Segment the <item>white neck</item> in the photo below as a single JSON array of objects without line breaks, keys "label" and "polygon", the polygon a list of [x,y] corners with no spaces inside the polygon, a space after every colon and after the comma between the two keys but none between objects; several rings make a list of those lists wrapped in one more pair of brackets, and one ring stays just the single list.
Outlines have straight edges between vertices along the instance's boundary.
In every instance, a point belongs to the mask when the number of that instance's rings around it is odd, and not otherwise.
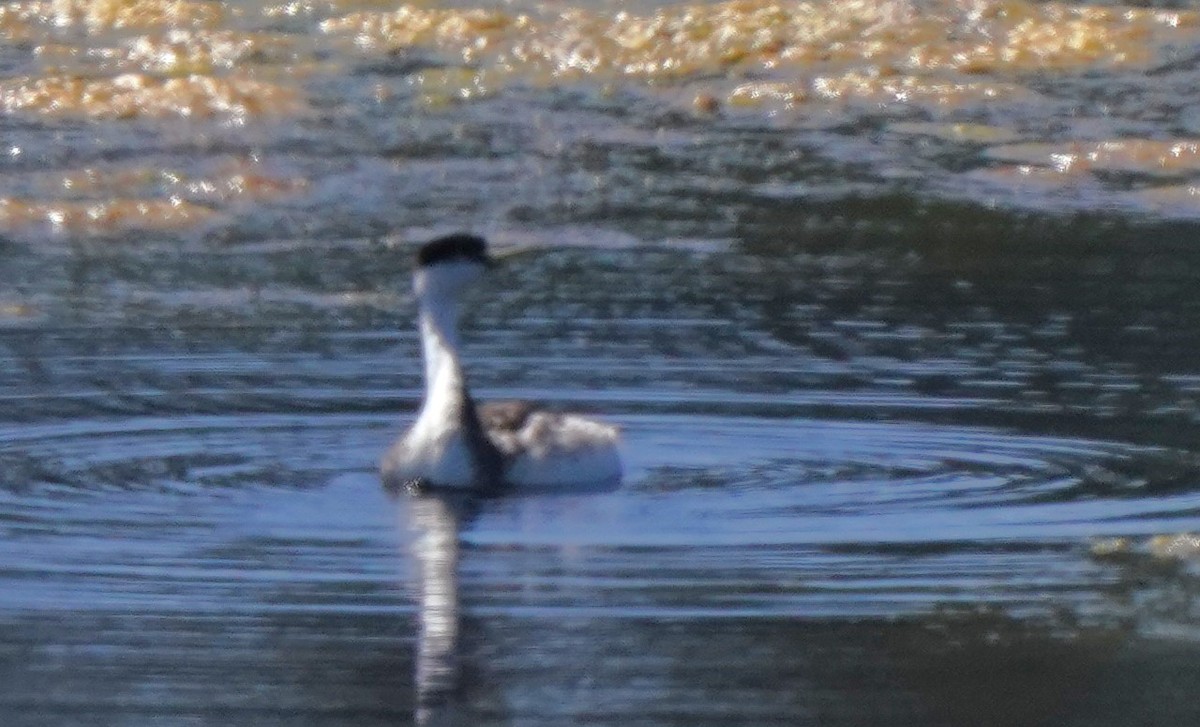
[{"label": "white neck", "polygon": [[465,388],[465,378],[458,351],[459,342],[457,330],[458,302],[450,297],[434,294],[427,294],[420,297],[419,327],[422,340],[425,369],[425,402],[420,416],[452,417],[456,419],[464,398]]}]

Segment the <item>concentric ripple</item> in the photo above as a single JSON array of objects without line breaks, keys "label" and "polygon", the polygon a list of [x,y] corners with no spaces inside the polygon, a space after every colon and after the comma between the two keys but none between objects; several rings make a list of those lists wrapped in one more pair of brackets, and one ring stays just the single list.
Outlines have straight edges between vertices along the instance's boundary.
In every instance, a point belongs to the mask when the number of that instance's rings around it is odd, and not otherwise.
[{"label": "concentric ripple", "polygon": [[[782,261],[741,251],[546,251],[518,270],[502,270],[463,324],[472,385],[480,399],[530,398],[609,417],[624,428],[627,478],[616,491],[519,495],[482,501],[462,522],[429,519],[420,499],[392,498],[379,487],[374,463],[419,403],[421,370],[408,301],[385,286],[353,296],[359,275],[408,260],[408,250],[365,242],[322,253],[302,243],[241,251],[129,251],[90,263],[127,270],[128,284],[93,288],[64,277],[62,298],[31,296],[37,315],[18,305],[0,344],[0,626],[0,715],[28,723],[70,723],[97,712],[131,724],[169,714],[181,722],[216,724],[393,724],[413,717],[414,679],[449,672],[429,654],[462,659],[469,712],[492,724],[498,704],[532,724],[583,723],[595,709],[621,724],[719,724],[751,703],[764,723],[815,723],[807,699],[833,699],[848,725],[894,711],[923,689],[978,688],[969,670],[934,679],[965,650],[983,666],[1059,653],[1082,695],[1110,695],[1091,681],[1128,631],[1193,635],[1195,619],[1171,604],[1195,591],[1191,575],[1138,565],[1138,542],[1200,529],[1200,470],[1186,423],[1198,387],[1181,351],[1193,350],[1184,330],[1159,349],[1113,337],[1123,312],[1090,309],[1109,292],[1106,278],[1078,278],[1071,306],[1030,314],[1002,309],[1011,292],[927,275],[910,256],[799,253]],[[461,621],[454,639],[429,636],[429,593]],[[1167,287],[1136,330],[1176,321],[1177,289]],[[30,263],[25,278],[55,281],[71,261],[53,256]],[[289,280],[261,294],[237,281],[265,270]],[[313,255],[329,257],[327,280],[301,278]],[[1124,540],[1135,543],[1124,560],[1095,546]],[[921,709],[896,724],[931,724]],[[884,686],[862,693],[856,678]]]},{"label": "concentric ripple", "polygon": [[[664,615],[907,613],[943,602],[979,600],[1062,606],[1065,599],[1098,600],[1104,580],[1086,556],[1088,537],[1182,530],[1195,524],[1200,506],[1200,468],[1192,457],[1171,451],[1092,440],[1015,435],[998,430],[918,424],[674,414],[616,415],[626,432],[629,475],[622,489],[608,494],[555,494],[507,498],[487,503],[462,536],[473,553],[464,562],[463,588],[486,612],[517,613],[586,609],[617,616]],[[373,460],[401,424],[392,415],[271,415],[135,417],[0,428],[0,544],[4,606],[16,610],[113,607],[241,612],[318,608],[408,608],[395,561],[404,548],[405,499],[390,502],[375,483]],[[336,595],[359,593],[350,603]]]}]

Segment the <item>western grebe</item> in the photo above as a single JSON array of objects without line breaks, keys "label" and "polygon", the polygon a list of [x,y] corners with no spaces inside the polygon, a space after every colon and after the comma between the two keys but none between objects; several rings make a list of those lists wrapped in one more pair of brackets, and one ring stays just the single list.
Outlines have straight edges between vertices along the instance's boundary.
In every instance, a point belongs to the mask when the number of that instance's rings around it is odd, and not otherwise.
[{"label": "western grebe", "polygon": [[419,324],[425,370],[424,401],[412,427],[389,448],[381,463],[382,479],[390,489],[416,483],[424,486],[494,491],[506,488],[559,488],[615,481],[621,477],[617,427],[578,415],[544,411],[520,401],[495,402],[476,406],[470,394],[459,353],[457,324],[460,298],[466,287],[480,278],[494,262],[482,237],[462,233],[437,238],[420,247],[412,283],[419,307]]}]

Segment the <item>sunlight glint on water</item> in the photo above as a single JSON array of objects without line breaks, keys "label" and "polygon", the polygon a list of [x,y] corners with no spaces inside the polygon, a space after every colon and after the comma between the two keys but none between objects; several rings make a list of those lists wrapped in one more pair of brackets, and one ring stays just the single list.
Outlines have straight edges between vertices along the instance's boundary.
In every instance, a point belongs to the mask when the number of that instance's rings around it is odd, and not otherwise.
[{"label": "sunlight glint on water", "polygon": [[[5,4],[0,22],[0,634],[0,724],[433,724],[649,724],[1121,725],[1195,723],[1197,591],[1200,513],[1197,206],[1196,11],[999,0],[927,2],[624,4],[384,7],[374,1],[111,3]],[[628,477],[616,491],[504,498],[468,505],[386,495],[375,480],[376,459],[418,406],[422,384],[407,281],[414,243],[459,226],[539,250],[477,291],[464,323],[472,385],[482,398],[526,397],[597,413],[624,427]]]}]

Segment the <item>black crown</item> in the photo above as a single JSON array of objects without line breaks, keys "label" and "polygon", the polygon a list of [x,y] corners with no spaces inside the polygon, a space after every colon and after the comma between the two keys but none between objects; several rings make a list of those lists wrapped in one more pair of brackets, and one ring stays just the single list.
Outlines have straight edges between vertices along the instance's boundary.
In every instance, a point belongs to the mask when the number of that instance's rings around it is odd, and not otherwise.
[{"label": "black crown", "polygon": [[445,262],[462,261],[472,261],[487,265],[490,261],[487,251],[486,241],[481,237],[466,233],[457,233],[437,238],[421,246],[417,254],[417,262],[419,266],[427,266]]}]

